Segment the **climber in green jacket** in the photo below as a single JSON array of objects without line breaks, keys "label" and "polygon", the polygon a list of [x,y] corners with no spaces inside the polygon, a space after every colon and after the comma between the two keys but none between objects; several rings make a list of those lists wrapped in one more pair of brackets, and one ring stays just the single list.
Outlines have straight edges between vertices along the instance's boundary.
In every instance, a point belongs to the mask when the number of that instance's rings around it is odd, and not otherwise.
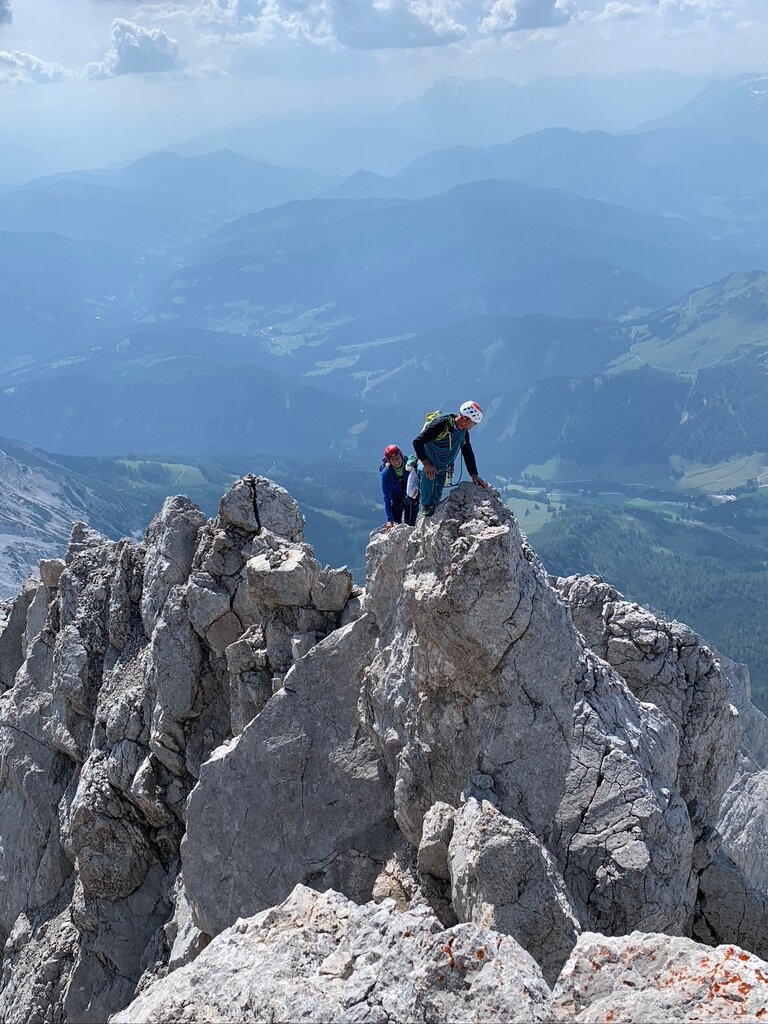
[{"label": "climber in green jacket", "polygon": [[474,453],[469,438],[469,432],[483,418],[483,411],[479,405],[471,400],[460,405],[459,413],[439,416],[428,422],[413,442],[413,448],[423,467],[420,488],[420,498],[422,511],[425,516],[431,516],[440,500],[448,471],[461,451],[468,472],[474,483],[485,488],[489,486],[478,474]]}]

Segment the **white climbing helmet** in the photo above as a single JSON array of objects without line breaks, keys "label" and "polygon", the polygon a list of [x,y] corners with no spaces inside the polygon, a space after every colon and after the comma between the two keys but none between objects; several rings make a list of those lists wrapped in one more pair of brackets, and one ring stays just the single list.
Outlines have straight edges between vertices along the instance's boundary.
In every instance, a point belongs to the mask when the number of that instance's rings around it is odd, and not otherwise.
[{"label": "white climbing helmet", "polygon": [[461,404],[459,411],[460,415],[471,419],[474,423],[479,424],[483,416],[483,410],[475,401],[468,401]]}]

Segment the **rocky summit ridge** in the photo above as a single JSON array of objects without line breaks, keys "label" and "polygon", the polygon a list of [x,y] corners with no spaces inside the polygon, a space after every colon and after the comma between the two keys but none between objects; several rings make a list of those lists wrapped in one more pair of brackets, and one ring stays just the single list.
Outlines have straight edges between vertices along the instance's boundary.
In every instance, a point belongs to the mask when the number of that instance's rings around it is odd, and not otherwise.
[{"label": "rocky summit ridge", "polygon": [[332,1022],[766,1020],[768,1010],[768,720],[750,704],[747,670],[708,648],[690,629],[631,603],[598,577],[549,578],[507,509],[493,494],[467,484],[457,486],[430,520],[371,535],[365,590],[356,589],[348,570],[320,566],[303,537],[303,516],[289,493],[263,477],[235,482],[211,522],[183,496],[167,500],[140,543],[113,542],[77,524],[63,561],[50,560],[0,612],[0,1019],[5,1023],[328,1021]]}]

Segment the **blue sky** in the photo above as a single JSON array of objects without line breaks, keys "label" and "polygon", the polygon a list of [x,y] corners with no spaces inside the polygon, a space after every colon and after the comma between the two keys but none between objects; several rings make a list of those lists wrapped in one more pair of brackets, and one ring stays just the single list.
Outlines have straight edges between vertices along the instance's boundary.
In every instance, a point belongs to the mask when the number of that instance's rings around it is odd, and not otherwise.
[{"label": "blue sky", "polygon": [[695,73],[763,70],[768,34],[768,2],[755,0],[161,0],[0,0],[0,143],[56,150],[63,165],[76,158],[69,150],[77,143],[80,159],[100,161],[163,144],[254,115],[356,102],[391,104],[415,95],[438,77],[502,75],[520,83],[543,74],[612,73],[657,67]]}]

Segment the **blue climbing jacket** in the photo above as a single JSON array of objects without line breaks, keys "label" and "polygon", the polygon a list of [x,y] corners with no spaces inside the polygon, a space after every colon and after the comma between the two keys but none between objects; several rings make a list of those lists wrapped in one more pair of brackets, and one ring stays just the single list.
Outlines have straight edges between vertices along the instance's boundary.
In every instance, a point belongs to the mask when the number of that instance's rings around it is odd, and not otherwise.
[{"label": "blue climbing jacket", "polygon": [[407,496],[407,487],[408,473],[405,468],[405,459],[403,459],[402,472],[399,476],[394,468],[386,462],[382,465],[380,471],[381,483],[386,518],[389,522],[393,520],[393,510],[392,506],[393,500],[402,505]]}]

